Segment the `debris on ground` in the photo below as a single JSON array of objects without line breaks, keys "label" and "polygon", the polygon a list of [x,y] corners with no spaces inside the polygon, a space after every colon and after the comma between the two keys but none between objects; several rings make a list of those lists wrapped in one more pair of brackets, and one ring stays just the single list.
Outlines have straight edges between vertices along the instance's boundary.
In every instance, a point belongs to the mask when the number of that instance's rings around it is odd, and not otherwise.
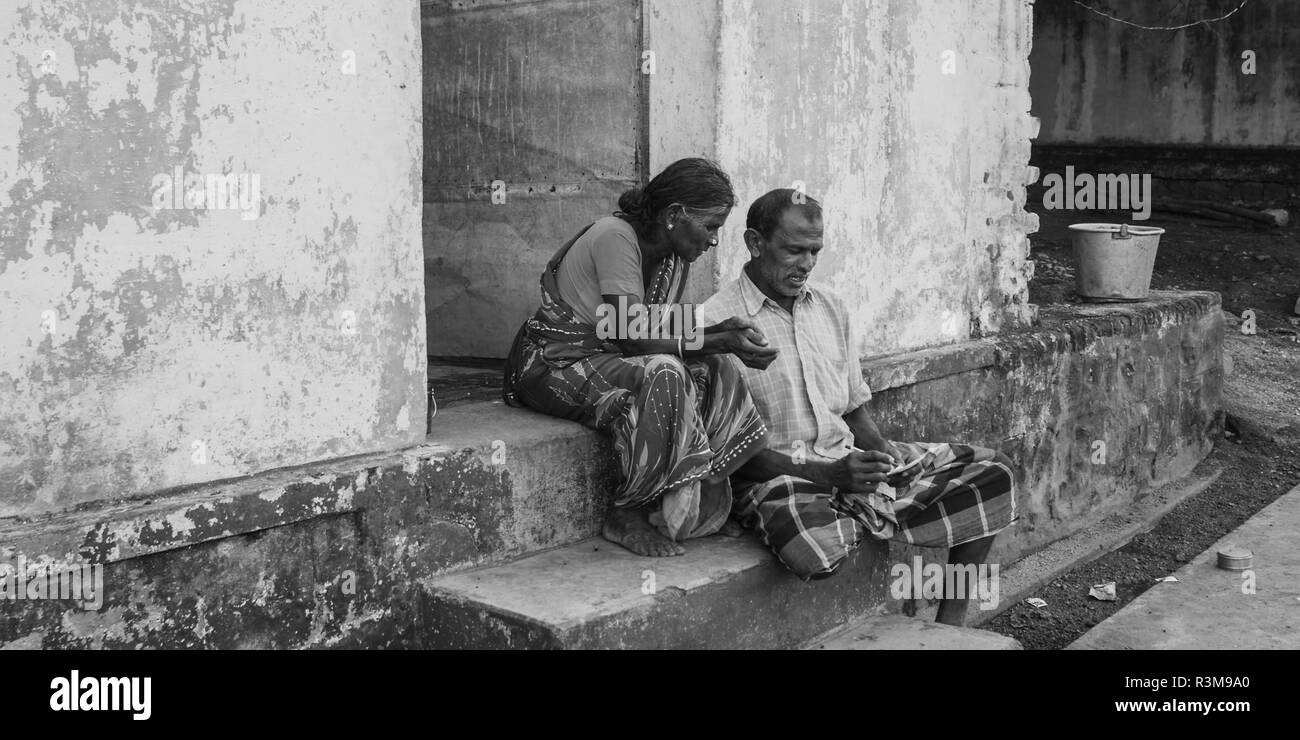
[{"label": "debris on ground", "polygon": [[1251,551],[1240,546],[1230,545],[1217,551],[1217,564],[1220,569],[1238,571],[1251,569],[1253,565],[1253,555]]},{"label": "debris on ground", "polygon": [[1089,592],[1089,596],[1100,601],[1114,601],[1117,599],[1116,590],[1116,583],[1112,581],[1091,586]]},{"label": "debris on ground", "polygon": [[1278,227],[1285,226],[1289,221],[1289,215],[1285,209],[1273,209],[1259,210],[1229,205],[1212,201],[1183,199],[1169,199],[1153,205],[1153,210],[1193,216],[1232,223],[1255,224]]},{"label": "debris on ground", "polygon": [[1026,599],[1026,603],[1036,608],[1042,608],[1047,606],[1047,602],[1040,598],[1034,597]]},{"label": "debris on ground", "polygon": [[1290,219],[1288,211],[1278,208],[1280,209],[1265,209],[1261,212],[1270,216],[1273,218],[1278,226],[1285,226],[1289,223]]}]

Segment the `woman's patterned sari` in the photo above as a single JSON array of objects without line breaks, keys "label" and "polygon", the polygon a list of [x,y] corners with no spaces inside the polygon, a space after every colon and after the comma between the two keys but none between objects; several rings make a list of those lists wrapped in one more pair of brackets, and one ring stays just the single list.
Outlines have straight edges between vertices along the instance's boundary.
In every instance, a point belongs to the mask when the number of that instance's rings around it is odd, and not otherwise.
[{"label": "woman's patterned sari", "polygon": [[[541,278],[541,307],[520,329],[505,366],[504,401],[577,422],[612,435],[622,481],[615,493],[615,506],[636,507],[659,501],[659,510],[650,519],[669,539],[680,540],[715,533],[726,521],[733,500],[727,476],[765,445],[767,432],[731,359],[715,354],[684,362],[673,355],[623,356],[616,345],[598,338],[595,327],[580,322],[561,298],[555,275],[565,255],[586,228],[554,254]],[[645,306],[674,304],[681,299],[688,265],[674,255],[663,259],[646,291]]]}]

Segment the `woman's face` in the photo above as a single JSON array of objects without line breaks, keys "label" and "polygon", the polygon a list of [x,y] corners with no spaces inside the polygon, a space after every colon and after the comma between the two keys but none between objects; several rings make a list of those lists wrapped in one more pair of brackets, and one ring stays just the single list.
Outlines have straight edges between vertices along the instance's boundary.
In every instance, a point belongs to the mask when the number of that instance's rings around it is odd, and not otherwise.
[{"label": "woman's face", "polygon": [[731,209],[726,207],[708,210],[691,212],[683,209],[672,222],[675,228],[668,232],[673,253],[688,263],[692,263],[710,249],[718,244],[718,231],[725,223]]}]

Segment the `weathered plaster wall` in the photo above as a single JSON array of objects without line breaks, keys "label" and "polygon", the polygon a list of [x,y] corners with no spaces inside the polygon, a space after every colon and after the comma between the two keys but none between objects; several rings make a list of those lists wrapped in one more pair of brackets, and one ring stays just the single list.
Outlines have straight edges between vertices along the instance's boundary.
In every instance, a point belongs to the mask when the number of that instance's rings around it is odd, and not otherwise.
[{"label": "weathered plaster wall", "polygon": [[[1254,0],[1237,13],[1209,28],[1201,24],[1182,31],[1144,31],[1105,19],[1067,0],[1039,0],[1035,7],[1032,91],[1035,115],[1042,119],[1041,143],[1211,144],[1225,146],[1300,146],[1300,15],[1300,3],[1277,0]],[[1237,5],[1201,0],[1123,0],[1105,4],[1110,14],[1147,26],[1171,26],[1221,15]],[[1255,74],[1243,74],[1243,51],[1254,51]]]},{"label": "weathered plaster wall", "polygon": [[[717,109],[720,19],[720,2],[695,0],[644,0],[644,49],[654,54],[655,63],[654,73],[645,77],[647,91],[649,166],[650,175],[656,174],[676,160],[687,157],[717,158]],[[683,302],[702,303],[718,288],[717,248],[705,252],[691,267]],[[731,213],[730,224],[742,223],[744,218],[744,204]]]},{"label": "weathered plaster wall", "polygon": [[[737,0],[721,3],[717,147],[719,159],[735,179],[744,207],[763,192],[799,181],[826,206],[826,245],[813,279],[843,295],[859,321],[864,354],[871,355],[951,342],[1024,325],[1032,313],[1026,302],[1028,233],[1036,229],[1036,219],[1023,211],[1031,137],[1036,123],[1029,117],[1028,64],[1031,6],[1023,0],[992,2],[893,0],[888,2]],[[730,280],[748,258],[741,241],[743,217],[731,221],[717,258],[722,280]],[[953,63],[954,74],[944,74],[945,60]]]},{"label": "weathered plaster wall", "polygon": [[[418,3],[357,0],[318,3],[230,0],[183,4],[167,0],[28,0],[0,5],[0,408],[0,517],[46,510],[415,442],[423,436],[425,352],[420,235],[421,134]],[[257,175],[257,202],[245,218],[237,209],[163,209],[154,178],[178,167],[188,174]]]}]

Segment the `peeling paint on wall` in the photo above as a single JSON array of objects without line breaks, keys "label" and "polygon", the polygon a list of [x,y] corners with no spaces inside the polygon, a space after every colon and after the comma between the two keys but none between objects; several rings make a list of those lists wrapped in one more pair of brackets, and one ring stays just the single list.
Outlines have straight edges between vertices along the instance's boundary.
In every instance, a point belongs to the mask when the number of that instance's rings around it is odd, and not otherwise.
[{"label": "peeling paint on wall", "polygon": [[[169,0],[28,0],[0,9],[0,254],[0,516],[36,513],[94,499],[125,496],[419,441],[424,411],[425,342],[420,237],[420,37],[417,3],[377,10],[364,0],[331,3],[325,7],[246,0],[180,4]],[[159,209],[158,178],[178,169],[190,176],[257,177],[258,204],[251,213],[212,206]],[[343,70],[344,52],[355,58],[355,75]]]},{"label": "peeling paint on wall", "polygon": [[[799,181],[826,206],[826,244],[813,278],[845,299],[856,318],[864,356],[953,342],[1027,325],[1032,311],[1027,304],[1027,233],[1036,230],[1036,219],[1023,210],[1033,120],[1029,117],[1028,68],[1030,5],[1021,0],[984,4],[898,0],[888,2],[745,0],[721,3],[718,157],[734,178],[743,208],[764,192]],[[732,280],[749,256],[741,243],[743,218],[728,224],[718,257],[721,280]],[[944,73],[945,52],[952,52],[955,73]]]}]

